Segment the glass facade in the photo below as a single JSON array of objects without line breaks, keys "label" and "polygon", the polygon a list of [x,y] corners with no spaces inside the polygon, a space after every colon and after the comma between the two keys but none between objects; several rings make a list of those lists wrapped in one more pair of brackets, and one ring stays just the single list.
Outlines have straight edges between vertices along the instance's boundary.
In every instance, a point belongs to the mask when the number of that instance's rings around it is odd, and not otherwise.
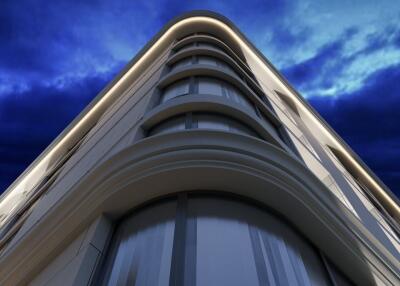
[{"label": "glass facade", "polygon": [[107,262],[108,264],[106,275],[102,285],[169,285],[169,280],[171,268],[172,250],[174,235],[175,222],[176,202],[166,202],[141,211],[127,219],[120,225],[114,239],[114,244]]},{"label": "glass facade", "polygon": [[197,46],[200,47],[212,48],[216,49],[220,49],[221,48],[217,45],[209,42],[203,42],[199,41],[201,42],[197,42]]},{"label": "glass facade", "polygon": [[231,56],[238,56],[232,52],[229,48],[223,45],[215,43],[202,40],[195,40],[195,41],[179,46],[173,50],[175,50],[175,52],[179,52],[185,50],[189,48],[194,48],[192,47],[211,49],[220,51]]},{"label": "glass facade", "polygon": [[188,129],[203,129],[225,131],[246,135],[249,135],[255,137],[259,137],[256,132],[244,124],[238,121],[221,114],[213,113],[207,113],[197,112],[195,113],[188,113],[169,118],[163,121],[148,131],[148,136],[154,136],[152,135],[167,133],[176,131]]},{"label": "glass facade", "polygon": [[184,80],[177,81],[165,88],[160,99],[160,103],[163,103],[174,98],[185,95],[189,94],[189,79],[182,79]]},{"label": "glass facade", "polygon": [[176,51],[179,51],[187,49],[195,46],[201,48],[207,48],[216,49],[222,51],[224,50],[218,45],[213,43],[202,41],[196,41],[198,42],[193,42],[186,44],[183,45],[177,48],[176,47]]},{"label": "glass facade", "polygon": [[207,65],[215,67],[219,67],[228,72],[233,73],[237,76],[239,77],[239,76],[236,72],[230,65],[223,61],[217,58],[210,56],[193,56],[191,57],[186,57],[177,61],[171,65],[171,71],[178,69],[178,68],[188,66],[192,64],[198,64]]},{"label": "glass facade", "polygon": [[238,73],[235,71],[233,67],[224,61],[215,57],[202,55],[203,56],[196,56],[186,57],[175,62],[170,66],[171,70],[172,71],[173,71],[181,67],[190,66],[188,65],[195,64],[208,65],[214,67],[219,67],[226,71],[234,74],[238,77],[240,77]]},{"label": "glass facade", "polygon": [[171,71],[175,70],[179,68],[191,65],[193,62],[193,58],[191,57],[188,57],[184,58],[176,62],[172,65],[171,66]]},{"label": "glass facade", "polygon": [[167,101],[180,96],[189,94],[190,89],[194,91],[190,94],[211,95],[223,97],[232,102],[239,104],[247,109],[251,110],[254,114],[256,113],[254,104],[240,91],[235,87],[229,83],[219,79],[211,77],[195,77],[192,84],[194,86],[190,87],[190,80],[189,78],[173,83],[163,90],[162,94],[160,98],[160,103],[163,103]]},{"label": "glass facade", "polygon": [[[144,208],[122,221],[118,228],[106,261],[102,285],[196,285],[201,286],[230,285],[331,285],[330,277],[321,256],[309,243],[284,221],[258,207],[235,200],[210,196],[201,196],[181,194],[176,199],[172,199]],[[347,282],[346,278],[337,273],[343,281]]]},{"label": "glass facade", "polygon": [[[279,126],[271,122],[242,91],[230,83],[219,78],[208,76],[194,76],[179,80],[171,84],[162,90],[159,100],[159,105],[182,96],[188,95],[205,96],[216,96],[227,100],[227,102],[231,102],[240,106],[262,120],[265,125],[269,126],[268,130],[275,138],[279,138],[288,145],[287,140],[282,134],[285,131],[279,131]],[[204,128],[219,130],[232,131],[238,133],[259,137],[255,132],[242,123],[221,114],[219,115],[210,115],[197,117],[193,117],[194,122],[200,123],[191,127],[185,126],[185,117],[169,119],[165,122],[159,124],[150,130],[149,135],[193,128],[203,128],[203,126],[209,126]],[[206,57],[206,61],[213,59]],[[176,63],[180,65],[181,62]]]}]

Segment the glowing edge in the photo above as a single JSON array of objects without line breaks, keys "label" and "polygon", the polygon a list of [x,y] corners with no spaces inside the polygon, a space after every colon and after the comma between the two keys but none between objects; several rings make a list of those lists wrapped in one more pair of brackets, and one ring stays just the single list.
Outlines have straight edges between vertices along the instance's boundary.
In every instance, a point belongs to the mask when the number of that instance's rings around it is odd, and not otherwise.
[{"label": "glowing edge", "polygon": [[296,103],[320,128],[332,141],[336,143],[339,148],[351,162],[372,184],[398,213],[400,216],[400,208],[382,188],[375,181],[353,158],[340,143],[304,105],[282,82],[275,73],[271,71],[265,63],[229,26],[218,20],[203,16],[196,16],[190,18],[184,19],[171,26],[144,54],[109,90],[83,117],[42,159],[31,171],[22,178],[18,185],[8,192],[0,204],[0,206],[6,203],[9,196],[13,190],[30,179],[35,170],[42,166],[46,160],[48,158],[54,154],[82,125],[93,114],[126,79],[130,77],[134,70],[138,68],[153,51],[175,30],[187,24],[195,22],[204,22],[216,25],[217,26],[224,30],[244,48],[264,69],[279,85],[287,94],[289,94]]}]

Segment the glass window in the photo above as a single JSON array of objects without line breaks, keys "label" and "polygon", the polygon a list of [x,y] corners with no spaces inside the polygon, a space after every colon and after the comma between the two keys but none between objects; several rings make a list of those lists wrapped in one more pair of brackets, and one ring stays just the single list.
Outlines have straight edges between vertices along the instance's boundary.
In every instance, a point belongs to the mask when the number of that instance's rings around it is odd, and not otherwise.
[{"label": "glass window", "polygon": [[224,90],[227,97],[231,100],[246,107],[255,111],[253,104],[235,87],[231,85],[226,83],[225,85],[224,83]]},{"label": "glass window", "polygon": [[226,199],[204,198],[189,199],[189,217],[195,217],[197,226],[196,233],[196,286],[227,285],[330,285],[323,264],[315,250],[310,246],[296,233],[284,223],[260,209],[235,201]]},{"label": "glass window", "polygon": [[237,88],[228,83],[215,78],[205,77],[199,77],[198,80],[199,87],[198,89],[200,94],[205,94],[212,95],[223,96],[234,102],[235,102],[252,110],[255,112],[255,108],[253,104],[248,100],[246,96],[241,93]]},{"label": "glass window", "polygon": [[238,76],[231,66],[219,59],[209,56],[198,56],[198,62],[199,64],[203,64],[220,67],[227,71],[234,73],[237,77]]},{"label": "glass window", "polygon": [[194,47],[194,43],[192,42],[193,43],[189,43],[182,46],[176,49],[176,51],[179,51],[193,47]]},{"label": "glass window", "polygon": [[185,115],[181,115],[176,117],[170,118],[160,123],[151,129],[148,133],[149,136],[171,132],[175,131],[184,130],[185,128]]},{"label": "glass window", "polygon": [[194,118],[197,121],[197,125],[199,129],[209,129],[218,130],[229,131],[229,126],[226,121],[226,119],[222,116],[215,115],[213,114],[195,114]]},{"label": "glass window", "polygon": [[181,67],[187,66],[192,64],[192,59],[191,57],[188,57],[184,58],[174,63],[171,67],[171,71]]},{"label": "glass window", "polygon": [[208,129],[225,131],[258,137],[257,133],[247,126],[236,120],[225,116],[220,114],[206,113],[195,113],[193,114],[189,113],[187,114],[183,114],[175,117],[169,118],[150,129],[147,136],[152,136],[158,134],[188,129]]},{"label": "glass window", "polygon": [[109,266],[102,285],[116,286],[121,285],[154,286],[169,285],[169,280],[171,265],[173,240],[174,236],[176,202],[165,202],[143,210],[135,214],[123,222],[118,229],[115,237],[114,244],[107,262]]},{"label": "glass window", "polygon": [[198,56],[198,63],[200,64],[204,64],[208,65],[217,66],[217,60],[215,58],[208,56]]},{"label": "glass window", "polygon": [[216,114],[200,113],[195,113],[193,117],[199,129],[210,129],[226,131],[230,131],[230,132],[259,137],[256,132],[255,132],[250,128],[238,121],[234,119],[227,117],[223,115]]},{"label": "glass window", "polygon": [[216,45],[211,43],[205,42],[198,42],[198,46],[201,47],[211,48],[216,49],[220,49],[219,46]]},{"label": "glass window", "polygon": [[225,52],[225,50],[218,45],[213,43],[205,42],[197,42],[197,46],[201,48],[208,48],[220,50],[220,51]]},{"label": "glass window", "polygon": [[204,198],[200,198],[189,201],[190,216],[196,217],[196,223],[197,227],[196,232],[196,258],[195,262],[196,266],[196,285],[200,286],[227,285],[233,286],[250,285],[258,285],[258,279],[255,259],[252,248],[251,239],[246,222],[241,221],[237,216],[238,212],[244,211],[238,206],[232,206],[231,202],[223,200]]},{"label": "glass window", "polygon": [[206,77],[199,77],[198,84],[198,90],[199,94],[203,94],[212,95],[222,96],[222,84],[220,80],[214,78]]},{"label": "glass window", "polygon": [[[237,286],[248,285],[252,286],[270,285],[319,286],[332,285],[326,266],[315,248],[284,221],[262,209],[233,199],[191,194],[180,194],[178,198],[151,205],[127,218],[119,225],[107,259],[102,285],[151,285],[219,286],[224,285]],[[340,274],[340,281],[345,285],[350,285],[346,277]]]},{"label": "glass window", "polygon": [[164,90],[161,97],[160,103],[163,103],[169,100],[179,96],[185,95],[189,93],[189,79],[185,79],[179,81],[172,84],[166,88]]},{"label": "glass window", "polygon": [[218,66],[228,72],[230,72],[234,74],[236,76],[240,78],[240,77],[234,69],[227,63],[221,60],[217,60],[217,66]]},{"label": "glass window", "polygon": [[229,123],[230,131],[237,133],[246,135],[250,135],[254,137],[259,137],[256,132],[251,129],[248,127],[235,120],[231,120]]}]

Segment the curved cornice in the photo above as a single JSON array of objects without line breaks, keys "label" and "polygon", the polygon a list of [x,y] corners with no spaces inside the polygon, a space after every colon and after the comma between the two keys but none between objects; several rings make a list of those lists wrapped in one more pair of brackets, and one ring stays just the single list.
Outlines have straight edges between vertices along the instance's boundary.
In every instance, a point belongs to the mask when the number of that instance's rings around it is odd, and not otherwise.
[{"label": "curved cornice", "polygon": [[265,112],[264,113],[267,117],[267,118],[271,120],[275,126],[280,126],[281,122],[269,107],[264,104],[254,92],[251,88],[248,87],[238,75],[225,69],[221,67],[204,64],[193,64],[189,66],[180,67],[161,78],[158,84],[158,88],[163,88],[176,81],[187,77],[194,76],[200,76],[213,77],[221,79],[228,82],[237,88],[242,92],[247,95],[250,100],[259,102],[258,107],[261,103]]},{"label": "curved cornice", "polygon": [[185,57],[196,55],[206,55],[215,57],[220,59],[224,61],[238,74],[246,78],[247,82],[257,95],[261,97],[265,95],[261,88],[255,80],[251,77],[252,73],[247,66],[243,66],[239,64],[237,60],[234,59],[229,55],[220,50],[209,47],[191,47],[178,52],[169,57],[167,64],[170,65],[181,59]]},{"label": "curved cornice", "polygon": [[306,236],[359,285],[373,285],[372,271],[385,281],[399,281],[398,261],[387,252],[365,228],[331,193],[314,175],[297,160],[273,145],[246,136],[222,132],[198,130],[190,130],[174,133],[154,136],[143,140],[119,152],[92,171],[63,195],[26,234],[8,248],[0,259],[0,283],[6,285],[20,283],[22,278],[27,279],[33,275],[42,261],[84,228],[93,219],[104,213],[115,218],[120,217],[129,210],[147,201],[180,191],[201,190],[210,190],[233,193],[253,199],[277,211]]},{"label": "curved cornice", "polygon": [[[246,70],[252,74],[251,70],[250,69],[242,58],[237,54],[241,54],[241,50],[239,53],[238,49],[234,49],[237,51],[235,51],[223,42],[220,40],[214,37],[205,35],[193,35],[195,36],[190,36],[183,39],[177,42],[172,48],[174,51],[178,50],[183,46],[187,44],[200,41],[205,42],[207,42],[216,45],[219,49],[228,54],[236,60],[242,67],[246,68]],[[199,48],[201,47],[197,47],[195,48]]]},{"label": "curved cornice", "polygon": [[237,103],[214,95],[192,94],[187,95],[172,99],[154,108],[146,114],[143,119],[142,128],[147,130],[166,119],[174,116],[188,112],[213,112],[226,115],[239,121],[250,127],[252,129],[262,138],[283,149],[292,154],[292,152],[282,140],[273,133],[277,134],[277,130],[272,130],[273,127],[266,122],[255,115],[255,111]]}]

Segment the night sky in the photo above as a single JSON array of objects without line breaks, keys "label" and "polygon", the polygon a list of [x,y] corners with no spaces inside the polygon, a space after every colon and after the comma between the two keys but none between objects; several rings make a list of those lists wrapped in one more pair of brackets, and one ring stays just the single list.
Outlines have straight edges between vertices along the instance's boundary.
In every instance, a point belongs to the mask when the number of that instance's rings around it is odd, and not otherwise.
[{"label": "night sky", "polygon": [[172,18],[186,11],[197,9],[208,9],[222,14],[230,19],[309,101],[354,150],[394,193],[400,196],[400,74],[400,4],[397,0],[383,1],[354,0],[350,1],[267,1],[233,0],[224,2],[215,0],[187,1],[174,1],[70,0],[0,0],[0,193],[8,187],[17,177],[49,144],[146,43]]}]

